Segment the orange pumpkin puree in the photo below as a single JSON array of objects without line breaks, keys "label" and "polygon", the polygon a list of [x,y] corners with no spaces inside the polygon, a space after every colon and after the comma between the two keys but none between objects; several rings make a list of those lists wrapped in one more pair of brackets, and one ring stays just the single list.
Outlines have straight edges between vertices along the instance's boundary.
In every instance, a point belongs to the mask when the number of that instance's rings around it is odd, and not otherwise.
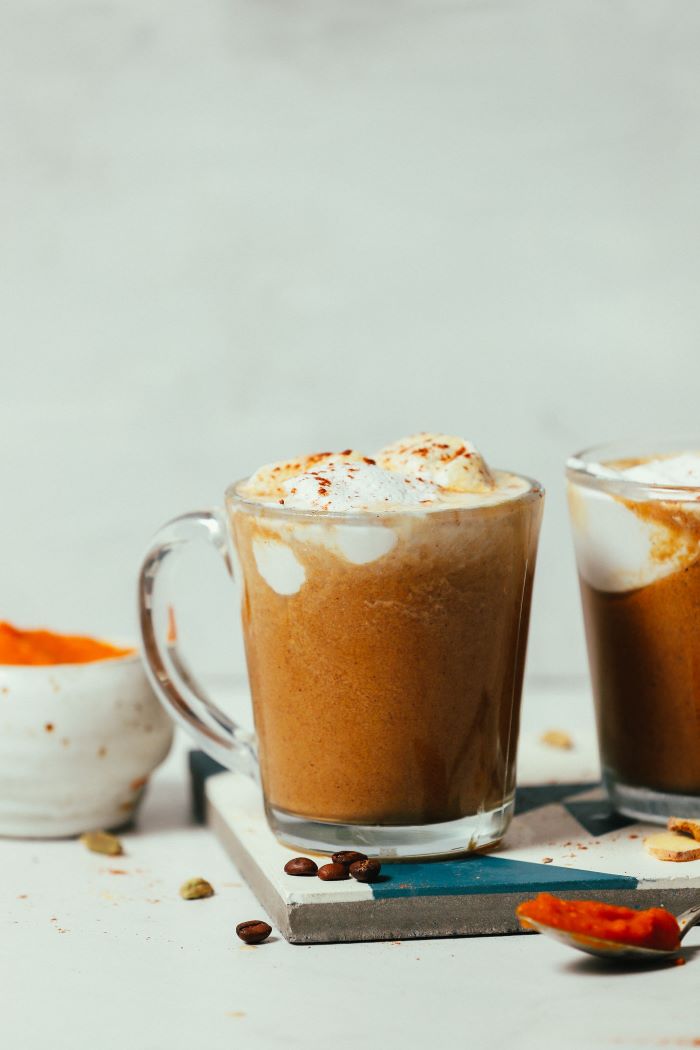
[{"label": "orange pumpkin puree", "polygon": [[679,928],[675,916],[660,907],[640,911],[596,901],[563,900],[546,893],[540,893],[535,899],[521,903],[516,910],[522,926],[528,928],[528,918],[558,929],[628,945],[657,949],[676,950],[680,945]]},{"label": "orange pumpkin puree", "polygon": [[117,647],[111,644],[88,637],[63,635],[44,630],[21,630],[6,622],[0,622],[0,665],[44,665],[84,663],[123,656],[132,653],[133,649]]}]

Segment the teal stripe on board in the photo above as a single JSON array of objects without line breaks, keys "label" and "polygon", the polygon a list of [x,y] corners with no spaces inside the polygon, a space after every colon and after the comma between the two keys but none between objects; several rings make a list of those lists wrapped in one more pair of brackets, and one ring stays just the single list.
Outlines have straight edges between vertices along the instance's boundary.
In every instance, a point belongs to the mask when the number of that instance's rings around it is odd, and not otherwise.
[{"label": "teal stripe on board", "polygon": [[638,885],[635,877],[566,868],[486,856],[468,858],[433,862],[386,865],[383,870],[384,879],[371,885],[373,896],[378,899],[412,896],[438,896],[478,894],[553,892],[571,890],[634,889]]}]

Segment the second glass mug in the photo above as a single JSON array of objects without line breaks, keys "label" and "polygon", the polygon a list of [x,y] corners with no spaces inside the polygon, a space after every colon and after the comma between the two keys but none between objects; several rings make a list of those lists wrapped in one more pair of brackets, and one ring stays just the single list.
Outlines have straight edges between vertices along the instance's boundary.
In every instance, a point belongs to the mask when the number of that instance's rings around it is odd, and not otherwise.
[{"label": "second glass mug", "polygon": [[[279,840],[297,848],[327,853],[357,847],[382,858],[426,857],[485,848],[499,842],[512,818],[519,716],[532,586],[544,492],[534,481],[526,491],[494,505],[424,511],[334,513],[296,510],[244,499],[234,484],[225,493],[225,510],[186,514],[162,528],[144,561],[140,579],[140,614],[145,660],[154,687],[166,707],[206,752],[229,768],[260,778],[268,822]],[[169,596],[163,594],[162,566],[182,545],[203,537],[215,546],[240,587],[243,630],[257,737],[243,731],[207,697],[187,668],[168,625]]]},{"label": "second glass mug", "polygon": [[568,497],[579,575],[604,785],[616,810],[634,819],[665,824],[670,816],[695,818],[700,810],[700,517],[700,486],[635,478],[622,471],[651,461],[662,461],[700,445],[696,435],[686,439],[623,440],[587,449],[570,458],[567,464]]}]

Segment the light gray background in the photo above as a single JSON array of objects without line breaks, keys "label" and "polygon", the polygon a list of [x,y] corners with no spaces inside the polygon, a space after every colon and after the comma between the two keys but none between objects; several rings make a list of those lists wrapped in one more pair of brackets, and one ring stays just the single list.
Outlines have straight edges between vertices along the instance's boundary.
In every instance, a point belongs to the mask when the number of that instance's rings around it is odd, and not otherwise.
[{"label": "light gray background", "polygon": [[[531,672],[577,674],[586,666],[561,475],[563,457],[581,445],[636,431],[685,431],[696,425],[699,375],[697,291],[700,164],[700,8],[695,0],[526,0],[520,3],[455,0],[286,0],[5,0],[0,8],[2,459],[2,615],[23,623],[118,634],[134,632],[134,573],[149,536],[163,520],[183,510],[217,502],[226,483],[268,460],[319,447],[372,447],[418,428],[442,429],[472,438],[492,463],[536,475],[549,489],[532,627]],[[233,600],[212,555],[181,574],[188,634],[202,664],[219,669],[241,666]]]}]

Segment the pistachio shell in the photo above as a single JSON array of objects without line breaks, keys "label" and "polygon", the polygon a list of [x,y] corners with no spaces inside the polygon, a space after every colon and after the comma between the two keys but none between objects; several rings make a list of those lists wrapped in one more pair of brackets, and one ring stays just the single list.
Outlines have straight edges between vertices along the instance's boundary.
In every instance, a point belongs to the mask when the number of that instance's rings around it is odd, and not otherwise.
[{"label": "pistachio shell", "polygon": [[113,835],[103,831],[87,832],[80,836],[80,842],[88,849],[93,852],[112,856],[121,855],[123,852],[123,848],[119,839]]},{"label": "pistachio shell", "polygon": [[186,900],[192,900],[210,897],[214,894],[214,889],[208,881],[200,877],[194,877],[185,881],[180,888],[180,896]]}]

